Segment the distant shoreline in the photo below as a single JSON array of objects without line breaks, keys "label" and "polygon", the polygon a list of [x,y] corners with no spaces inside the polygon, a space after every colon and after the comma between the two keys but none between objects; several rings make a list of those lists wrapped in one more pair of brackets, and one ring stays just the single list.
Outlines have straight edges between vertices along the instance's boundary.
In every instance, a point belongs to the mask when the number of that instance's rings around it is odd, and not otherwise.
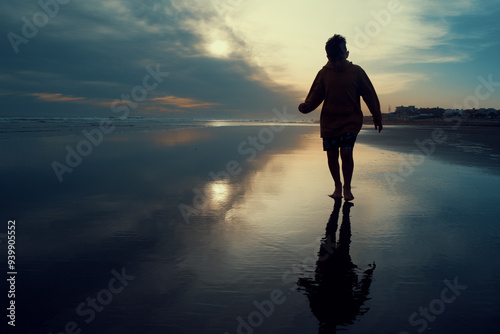
[{"label": "distant shoreline", "polygon": [[[393,120],[383,119],[382,122],[383,125],[428,125],[451,126],[455,126],[458,124],[458,120],[460,120],[460,126],[500,126],[500,120],[491,120],[467,119],[457,118],[457,120],[451,119],[447,121],[443,119],[419,119],[403,121],[399,120]],[[373,123],[370,116],[367,120],[365,117],[363,124],[366,125],[372,125]]]}]

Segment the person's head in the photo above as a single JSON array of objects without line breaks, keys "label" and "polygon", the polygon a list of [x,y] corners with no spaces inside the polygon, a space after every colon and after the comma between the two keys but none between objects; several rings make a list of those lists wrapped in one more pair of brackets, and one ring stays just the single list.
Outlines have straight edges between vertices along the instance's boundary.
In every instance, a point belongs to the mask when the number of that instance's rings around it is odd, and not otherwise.
[{"label": "person's head", "polygon": [[329,60],[333,62],[342,62],[348,58],[349,52],[346,47],[346,39],[340,35],[336,34],[328,40],[325,46],[326,53]]}]

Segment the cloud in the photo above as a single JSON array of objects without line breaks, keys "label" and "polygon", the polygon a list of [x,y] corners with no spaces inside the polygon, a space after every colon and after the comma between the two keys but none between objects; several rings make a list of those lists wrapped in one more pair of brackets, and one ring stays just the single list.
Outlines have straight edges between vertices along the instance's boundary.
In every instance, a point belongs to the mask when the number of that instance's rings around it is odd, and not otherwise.
[{"label": "cloud", "polygon": [[383,73],[375,74],[371,76],[371,80],[373,84],[376,88],[378,94],[392,94],[397,92],[411,89],[412,85],[418,82],[428,80],[428,75],[421,73],[409,73]]},{"label": "cloud", "polygon": [[[20,45],[20,54],[15,54],[6,38],[3,42],[4,52],[0,53],[0,89],[11,95],[3,100],[2,114],[31,113],[54,113],[67,115],[68,111],[62,102],[78,103],[78,108],[72,107],[71,112],[99,114],[110,111],[110,102],[130,93],[131,89],[141,84],[146,72],[145,67],[159,65],[163,71],[172,73],[155,90],[150,92],[147,101],[142,101],[134,112],[169,114],[182,113],[194,117],[227,118],[236,117],[245,118],[244,112],[253,112],[252,117],[270,114],[273,107],[281,107],[289,101],[290,94],[286,90],[270,89],[261,69],[238,55],[238,47],[242,47],[244,43],[220,44],[208,54],[206,42],[188,27],[204,21],[196,7],[186,8],[181,1],[182,8],[172,1],[150,1],[140,2],[129,0],[103,2],[94,0],[82,2],[72,2],[60,7],[59,13],[54,17],[26,44]],[[41,9],[36,6],[25,7],[23,2],[0,4],[0,32],[6,34],[9,30],[21,35],[22,16],[31,17],[33,13]],[[217,41],[225,43],[226,33],[231,34],[227,27],[220,25],[221,35],[214,36]],[[178,98],[163,101],[173,103],[172,108],[161,106],[163,100],[151,101],[165,96]],[[34,99],[19,99],[14,96],[30,96]],[[222,46],[231,51],[226,56]],[[204,109],[198,116],[196,109]],[[187,96],[191,100],[180,100]]]},{"label": "cloud", "polygon": [[57,102],[80,102],[84,101],[84,97],[75,97],[65,96],[61,94],[55,93],[57,94],[37,93],[33,93],[32,96],[36,96],[39,99],[44,101]]},{"label": "cloud", "polygon": [[[393,7],[397,0],[328,1],[324,0],[297,1],[279,0],[157,0],[153,1],[113,0],[108,1],[89,0],[71,2],[59,8],[58,14],[50,19],[27,44],[21,44],[16,55],[6,37],[1,43],[0,64],[0,100],[3,114],[39,113],[110,113],[110,102],[121,98],[141,83],[146,74],[145,67],[158,65],[170,74],[133,112],[174,116],[177,112],[187,117],[256,118],[272,117],[271,110],[295,103],[306,94],[317,72],[326,62],[324,43],[333,33],[341,33],[347,37],[351,60],[366,69],[380,94],[393,94],[425,82],[431,74],[425,66],[459,64],[473,60],[475,54],[487,48],[497,48],[496,36],[498,31],[495,18],[487,13],[498,11],[495,2],[470,0],[450,1],[400,1],[400,6]],[[40,8],[36,2],[19,1],[0,3],[0,33],[6,36],[10,31],[21,35],[22,17],[31,18]],[[71,110],[67,111],[67,103],[72,103]]]},{"label": "cloud", "polygon": [[[248,63],[262,69],[262,73],[254,79],[266,78],[269,86],[276,85],[302,91],[307,90],[315,74],[326,62],[323,43],[335,33],[340,33],[347,37],[352,60],[373,69],[374,75],[382,75],[379,69],[390,72],[392,67],[398,67],[394,73],[397,77],[402,66],[410,64],[455,63],[467,61],[471,58],[466,49],[459,50],[455,42],[458,37],[462,39],[478,33],[473,31],[458,36],[454,33],[450,18],[477,11],[482,8],[476,0],[449,1],[421,1],[417,2],[392,0],[353,1],[349,2],[312,0],[306,2],[279,0],[270,2],[266,0],[240,1],[227,1],[227,10],[221,13],[214,8],[214,2],[190,1],[178,2],[177,8],[191,12],[194,17],[184,23],[186,28],[199,36],[203,42],[198,50],[201,54],[210,55],[209,45],[221,39],[227,42],[234,56],[242,57]],[[393,92],[396,87],[385,90],[388,84],[381,87],[382,94]],[[423,78],[415,71],[415,81]],[[402,90],[407,85],[401,85]]]},{"label": "cloud", "polygon": [[[218,103],[199,101],[195,99],[173,96],[165,96],[163,97],[159,97],[147,99],[141,102],[141,106],[140,110],[144,110],[148,114],[180,113],[182,113],[189,109],[204,108],[221,105]],[[109,108],[115,105],[127,105],[128,101],[118,100],[88,99],[89,98],[68,96],[58,93],[33,93],[27,95],[36,97],[36,98],[45,102],[55,102],[72,103],[87,104],[95,106],[99,106]],[[160,105],[167,105],[175,108],[169,108],[163,107]]]}]

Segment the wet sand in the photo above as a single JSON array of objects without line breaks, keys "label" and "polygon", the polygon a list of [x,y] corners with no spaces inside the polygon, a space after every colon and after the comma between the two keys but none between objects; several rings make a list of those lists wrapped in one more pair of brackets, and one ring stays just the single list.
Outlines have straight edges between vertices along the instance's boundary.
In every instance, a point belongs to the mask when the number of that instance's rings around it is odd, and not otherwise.
[{"label": "wet sand", "polygon": [[[433,128],[388,127],[380,134],[365,126],[355,147],[354,206],[337,203],[327,196],[334,190],[316,126],[288,126],[283,129],[262,125],[144,132],[111,135],[59,183],[50,164],[64,159],[66,145],[76,147],[81,137],[26,138],[0,141],[1,150],[7,157],[0,164],[2,178],[1,221],[16,220],[17,264],[16,292],[17,332],[22,333],[60,333],[66,328],[92,333],[332,333],[335,329],[353,333],[417,333],[428,329],[440,333],[492,333],[496,331],[500,280],[498,210],[500,178],[495,134],[459,129],[438,137]],[[2,235],[2,245],[6,245],[6,235]]]}]

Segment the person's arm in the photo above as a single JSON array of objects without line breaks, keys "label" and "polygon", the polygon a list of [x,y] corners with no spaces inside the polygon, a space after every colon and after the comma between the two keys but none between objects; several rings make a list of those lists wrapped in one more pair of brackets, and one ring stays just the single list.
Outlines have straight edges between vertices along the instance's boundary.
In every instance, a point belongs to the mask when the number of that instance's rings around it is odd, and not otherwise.
[{"label": "person's arm", "polygon": [[382,121],[382,117],[380,107],[380,103],[378,97],[374,88],[370,80],[364,70],[361,70],[359,86],[360,88],[360,94],[368,107],[371,114],[372,114],[375,127],[376,130],[377,128],[379,133],[383,128]]},{"label": "person's arm", "polygon": [[323,102],[325,94],[323,79],[323,71],[319,71],[312,85],[308,95],[306,98],[305,102],[299,105],[299,111],[305,114],[313,111]]}]

